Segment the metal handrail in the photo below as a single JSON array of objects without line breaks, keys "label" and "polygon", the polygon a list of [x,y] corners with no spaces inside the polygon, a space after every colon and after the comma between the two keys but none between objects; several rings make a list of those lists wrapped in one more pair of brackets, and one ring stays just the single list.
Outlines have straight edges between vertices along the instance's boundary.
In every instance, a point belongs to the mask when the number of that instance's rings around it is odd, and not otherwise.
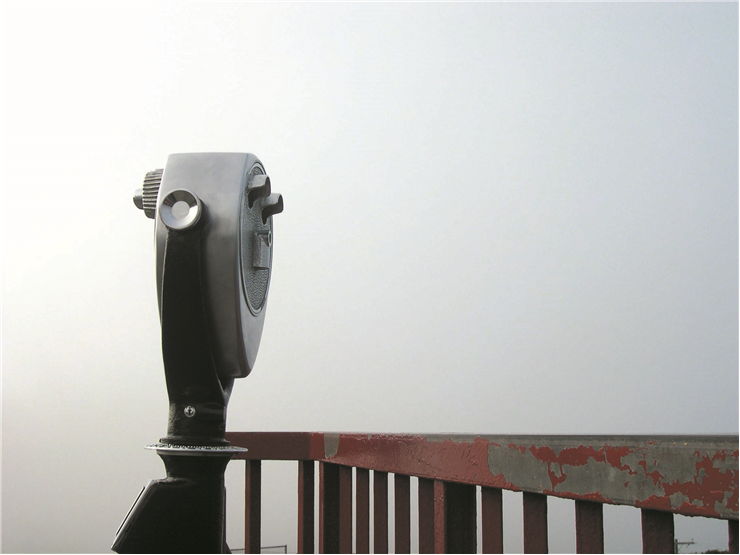
[{"label": "metal handrail", "polygon": [[[547,495],[576,500],[577,551],[603,551],[603,503],[629,505],[642,509],[643,545],[645,552],[673,552],[673,514],[727,519],[730,551],[737,550],[738,494],[738,435],[691,436],[589,436],[378,434],[302,432],[233,432],[226,435],[233,444],[250,449],[237,457],[247,460],[247,535],[258,529],[260,460],[299,460],[299,552],[313,551],[313,461],[319,462],[319,551],[352,551],[353,531],[359,553],[368,546],[369,471],[373,470],[376,553],[388,550],[382,534],[387,534],[387,474],[394,474],[395,485],[394,512],[397,553],[408,549],[408,477],[419,477],[419,539],[421,552],[474,552],[476,516],[481,511],[484,552],[497,552],[502,548],[501,489],[524,492],[525,552],[547,552]],[[354,496],[357,518],[352,528],[352,471],[357,475]],[[482,487],[481,508],[475,506],[475,485]]]}]

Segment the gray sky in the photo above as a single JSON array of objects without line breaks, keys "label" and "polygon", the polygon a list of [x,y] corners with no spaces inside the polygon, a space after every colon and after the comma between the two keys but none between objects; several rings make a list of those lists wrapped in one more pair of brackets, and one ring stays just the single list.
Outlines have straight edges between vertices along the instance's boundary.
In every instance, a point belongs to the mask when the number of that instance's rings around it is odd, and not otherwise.
[{"label": "gray sky", "polygon": [[[103,9],[98,2],[5,7],[5,177],[3,185],[3,370],[2,530],[4,551],[105,551],[142,484],[164,475],[160,460],[142,447],[164,435],[167,413],[154,285],[153,223],[132,207],[131,195],[146,171],[162,166],[170,152],[249,151],[260,156],[287,206],[276,222],[274,271],[263,341],[254,373],[234,386],[228,425],[231,430],[314,430],[499,433],[738,433],[738,4],[353,4],[129,3]],[[264,543],[295,543],[294,467],[283,463],[265,469]],[[607,549],[639,550],[639,510],[607,509]],[[552,550],[574,550],[572,504],[551,500]],[[726,541],[723,523],[678,518],[677,533],[718,548]],[[231,463],[229,544],[241,548],[239,514],[241,463]],[[521,550],[518,499],[508,496],[507,549]]]}]

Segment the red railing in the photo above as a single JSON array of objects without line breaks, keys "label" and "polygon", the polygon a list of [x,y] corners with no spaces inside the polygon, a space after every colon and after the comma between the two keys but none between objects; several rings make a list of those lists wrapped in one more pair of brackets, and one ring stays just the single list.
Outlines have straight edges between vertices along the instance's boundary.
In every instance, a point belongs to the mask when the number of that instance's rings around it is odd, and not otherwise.
[{"label": "red railing", "polygon": [[[261,460],[295,460],[298,464],[298,553],[313,553],[316,547],[314,535],[315,501],[314,483],[315,461],[319,466],[318,518],[319,524],[318,552],[323,553],[369,553],[371,532],[375,553],[388,553],[388,475],[394,474],[393,515],[396,553],[410,553],[410,477],[418,477],[418,540],[420,553],[474,553],[478,550],[476,526],[480,510],[482,553],[503,553],[502,489],[523,492],[524,553],[548,552],[547,495],[575,500],[576,552],[601,554],[604,550],[603,503],[629,505],[641,509],[643,553],[674,553],[674,513],[728,520],[728,550],[738,553],[738,436],[494,436],[315,433],[229,432],[226,437],[234,444],[250,449],[241,459],[246,459],[245,514],[245,553],[260,553]],[[373,527],[370,531],[370,470],[372,470]],[[476,486],[481,486],[481,503],[477,507]],[[355,502],[355,522],[351,521]]]}]

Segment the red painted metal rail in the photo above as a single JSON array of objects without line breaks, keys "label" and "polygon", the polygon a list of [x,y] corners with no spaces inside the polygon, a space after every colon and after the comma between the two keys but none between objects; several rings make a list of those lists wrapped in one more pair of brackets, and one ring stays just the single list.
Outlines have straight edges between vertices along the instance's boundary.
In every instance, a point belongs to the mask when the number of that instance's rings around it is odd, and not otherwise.
[{"label": "red painted metal rail", "polygon": [[[410,477],[418,478],[418,536],[420,553],[476,553],[499,553],[503,551],[502,489],[523,492],[524,553],[547,553],[547,496],[574,499],[577,553],[604,552],[603,503],[629,505],[642,510],[643,553],[672,553],[674,548],[673,513],[728,520],[728,551],[738,553],[738,436],[510,436],[408,435],[286,432],[233,432],[226,435],[233,444],[248,448],[246,474],[245,544],[247,552],[259,552],[260,526],[260,464],[262,460],[298,460],[298,552],[313,553],[317,542],[320,553],[369,553],[371,534],[375,553],[388,553],[388,474],[393,474],[393,507],[396,553],[410,552]],[[314,465],[319,464],[319,537],[314,539]],[[477,545],[476,522],[480,510],[482,545]],[[371,481],[373,525],[370,529],[370,485]],[[476,485],[481,487],[480,507],[476,500]],[[351,518],[354,499],[355,521]]]}]

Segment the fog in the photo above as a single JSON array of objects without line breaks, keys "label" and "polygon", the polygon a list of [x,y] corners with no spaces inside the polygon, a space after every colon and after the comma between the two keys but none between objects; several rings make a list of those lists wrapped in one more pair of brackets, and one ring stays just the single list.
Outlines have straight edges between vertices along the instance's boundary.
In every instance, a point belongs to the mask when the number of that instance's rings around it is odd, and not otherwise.
[{"label": "fog", "polygon": [[[228,430],[581,434],[738,433],[738,4],[266,4],[186,2],[17,4],[5,4],[2,357],[2,549],[6,552],[105,552],[142,485],[165,474],[158,456],[142,448],[165,434],[167,407],[154,279],[153,225],[130,201],[146,171],[162,167],[169,152],[253,152],[261,158],[286,207],[276,220],[273,275],[261,348],[253,374],[236,383],[229,407]],[[263,463],[263,544],[295,544],[295,463]],[[626,507],[605,508],[607,551],[640,551],[639,510]],[[720,521],[676,518],[677,538],[697,541],[688,551],[726,547],[726,524]],[[244,463],[232,462],[227,472],[229,545],[242,548],[240,495]],[[552,551],[574,550],[572,502],[550,499]],[[514,493],[505,495],[506,548],[521,551],[521,500]]]}]

